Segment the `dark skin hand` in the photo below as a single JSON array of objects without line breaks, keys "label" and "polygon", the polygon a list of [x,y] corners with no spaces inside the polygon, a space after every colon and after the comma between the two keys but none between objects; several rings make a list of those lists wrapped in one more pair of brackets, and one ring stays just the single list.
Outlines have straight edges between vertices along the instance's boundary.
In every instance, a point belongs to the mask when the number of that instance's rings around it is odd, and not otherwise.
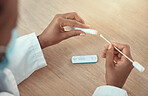
[{"label": "dark skin hand", "polygon": [[106,58],[106,84],[109,85],[115,86],[121,88],[122,88],[128,77],[130,73],[133,68],[133,67],[132,63],[123,56],[117,51],[113,48],[113,46],[117,47],[119,49],[126,55],[132,59],[130,51],[130,47],[128,45],[124,44],[116,43],[117,42],[112,42],[112,44],[110,45],[108,44],[103,47],[105,48],[102,52],[102,57],[105,58]]},{"label": "dark skin hand", "polygon": [[65,31],[64,28],[65,26],[76,27],[85,28],[89,28],[89,26],[85,24],[83,19],[79,16],[78,15],[77,13],[73,12],[74,13],[58,14],[56,15],[52,21],[44,31],[44,32],[39,35],[38,38],[39,41],[42,49],[44,48],[58,43],[61,42],[61,41],[74,36],[85,35],[85,33],[81,31],[77,30]]}]

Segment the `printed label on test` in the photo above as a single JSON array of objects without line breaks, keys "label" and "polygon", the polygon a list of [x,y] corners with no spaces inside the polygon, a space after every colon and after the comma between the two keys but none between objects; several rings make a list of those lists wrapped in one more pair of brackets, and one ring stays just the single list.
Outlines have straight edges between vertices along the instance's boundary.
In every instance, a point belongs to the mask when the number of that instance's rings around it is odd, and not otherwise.
[{"label": "printed label on test", "polygon": [[79,64],[92,63],[96,63],[98,60],[97,55],[87,55],[83,56],[73,56],[72,59],[72,63],[75,64]]}]

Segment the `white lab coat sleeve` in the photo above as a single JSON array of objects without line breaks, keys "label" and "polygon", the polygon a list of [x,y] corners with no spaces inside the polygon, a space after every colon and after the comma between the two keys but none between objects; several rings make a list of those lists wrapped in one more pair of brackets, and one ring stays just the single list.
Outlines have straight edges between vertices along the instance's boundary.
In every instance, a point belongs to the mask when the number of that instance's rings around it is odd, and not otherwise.
[{"label": "white lab coat sleeve", "polygon": [[126,91],[123,89],[113,86],[108,85],[104,85],[104,86],[97,87],[93,95],[91,96],[128,96]]},{"label": "white lab coat sleeve", "polygon": [[6,92],[0,92],[0,96],[15,96],[13,94]]},{"label": "white lab coat sleeve", "polygon": [[47,65],[43,55],[42,50],[40,46],[39,42],[35,33],[30,33],[32,34],[25,35],[21,37],[18,38],[16,42],[15,47],[13,51],[12,56],[10,61],[10,65],[9,63],[8,67],[12,72],[14,76],[17,83],[18,84],[20,83],[31,75],[34,71],[43,67]]},{"label": "white lab coat sleeve", "polygon": [[9,69],[6,68],[2,71],[0,71],[0,96],[19,96],[19,93],[15,79],[12,73]]}]

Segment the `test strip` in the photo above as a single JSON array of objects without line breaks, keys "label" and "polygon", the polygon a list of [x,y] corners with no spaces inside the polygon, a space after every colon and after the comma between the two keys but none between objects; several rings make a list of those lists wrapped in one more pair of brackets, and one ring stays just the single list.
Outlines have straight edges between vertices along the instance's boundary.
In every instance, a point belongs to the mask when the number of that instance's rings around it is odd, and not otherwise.
[{"label": "test strip", "polygon": [[[127,56],[123,53],[116,47],[114,46],[115,49],[124,56],[130,61],[131,61],[133,65],[138,71],[143,72],[145,69],[143,66],[138,63],[139,62],[134,61]],[[100,36],[102,38],[110,44],[111,44],[111,42],[105,38],[101,33]]]},{"label": "test strip", "polygon": [[87,55],[83,56],[73,56],[72,59],[72,63],[75,64],[83,64],[92,63],[96,63],[98,60],[97,55]]},{"label": "test strip", "polygon": [[76,30],[80,30],[84,32],[89,34],[93,34],[95,35],[99,32],[93,29],[87,29],[75,27],[72,29]]}]

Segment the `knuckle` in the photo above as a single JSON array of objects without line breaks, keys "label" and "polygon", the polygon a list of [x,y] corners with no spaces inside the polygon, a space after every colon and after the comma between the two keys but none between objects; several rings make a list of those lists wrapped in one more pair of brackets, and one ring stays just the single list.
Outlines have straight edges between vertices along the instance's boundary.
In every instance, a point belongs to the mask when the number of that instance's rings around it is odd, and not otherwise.
[{"label": "knuckle", "polygon": [[59,22],[61,22],[63,19],[64,18],[58,17],[57,20]]}]

